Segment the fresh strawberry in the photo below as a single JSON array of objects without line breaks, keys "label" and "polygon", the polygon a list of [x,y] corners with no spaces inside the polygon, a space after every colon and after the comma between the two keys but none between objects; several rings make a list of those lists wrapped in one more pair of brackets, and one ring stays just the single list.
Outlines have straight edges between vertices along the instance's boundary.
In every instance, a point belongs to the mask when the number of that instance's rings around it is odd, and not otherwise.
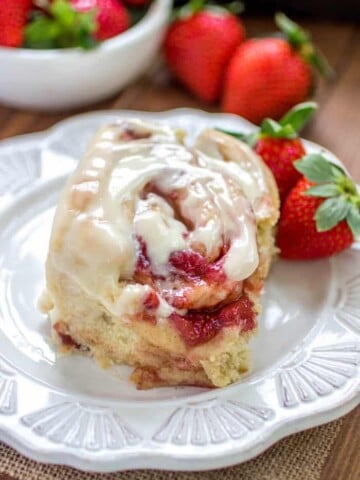
[{"label": "fresh strawberry", "polygon": [[95,9],[97,10],[96,19],[97,23],[97,27],[94,35],[97,40],[103,41],[119,34],[128,29],[130,25],[130,17],[127,10],[120,0],[71,0],[71,4],[76,11],[83,12]]},{"label": "fresh strawberry", "polygon": [[282,257],[290,259],[311,259],[333,255],[349,247],[356,237],[360,236],[360,196],[353,181],[347,175],[343,169],[329,161],[320,154],[310,154],[295,163],[296,168],[304,175],[287,197],[283,207],[278,228],[277,243]]},{"label": "fresh strawberry", "polygon": [[254,150],[262,157],[265,163],[269,166],[273,173],[277,183],[281,202],[285,200],[286,196],[290,190],[297,182],[301,176],[293,167],[293,162],[301,158],[306,153],[303,145],[301,139],[297,138],[291,139],[267,137],[262,137],[257,143]]},{"label": "fresh strawberry", "polygon": [[24,30],[31,5],[31,0],[4,0],[0,2],[0,45],[8,47],[18,47],[22,46],[24,38]]},{"label": "fresh strawberry", "polygon": [[317,104],[313,102],[304,102],[291,109],[286,115],[281,118],[279,122],[269,119],[265,119],[262,123],[254,149],[258,155],[260,155],[264,161],[272,171],[278,186],[281,201],[283,202],[289,192],[295,185],[302,175],[294,168],[294,162],[304,156],[306,153],[304,146],[301,140],[298,136],[298,131],[306,124],[317,108]]},{"label": "fresh strawberry", "polygon": [[130,27],[130,17],[128,12],[124,5],[118,0],[97,0],[98,13],[97,16],[98,28],[95,34],[96,38],[101,41],[108,39],[122,33]]},{"label": "fresh strawberry", "polygon": [[291,188],[293,188],[302,175],[294,168],[294,162],[304,156],[306,152],[303,144],[301,140],[298,136],[298,132],[303,128],[317,109],[317,104],[314,102],[304,102],[294,107],[281,118],[279,122],[266,118],[262,123],[260,129],[256,132],[248,135],[234,132],[224,132],[248,142],[260,156],[272,171],[276,180],[281,200],[283,202]]},{"label": "fresh strawberry", "polygon": [[227,70],[225,77],[222,104],[223,111],[240,115],[257,124],[261,122],[263,118],[268,117],[276,119],[280,118],[288,109],[307,98],[312,87],[312,74],[311,65],[316,67],[325,75],[330,75],[330,70],[326,62],[315,49],[311,42],[310,35],[289,19],[284,14],[277,14],[276,19],[278,25],[288,38],[262,38],[249,40],[240,45],[234,54]]},{"label": "fresh strawberry", "polygon": [[206,102],[214,102],[220,95],[224,71],[238,45],[244,40],[245,32],[241,21],[234,15],[223,9],[211,7],[202,8],[199,2],[195,1],[196,7],[190,3],[186,15],[174,21],[170,26],[164,43],[165,56],[169,67],[176,77],[193,93]]}]

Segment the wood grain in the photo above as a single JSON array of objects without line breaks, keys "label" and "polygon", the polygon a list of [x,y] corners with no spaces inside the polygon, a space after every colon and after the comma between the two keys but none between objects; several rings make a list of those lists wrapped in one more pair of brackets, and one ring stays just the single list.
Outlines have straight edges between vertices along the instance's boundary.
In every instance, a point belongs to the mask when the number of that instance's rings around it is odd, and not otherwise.
[{"label": "wood grain", "polygon": [[329,92],[328,97],[315,119],[308,133],[309,138],[325,146],[339,156],[348,167],[350,171],[359,182],[360,178],[360,163],[359,159],[360,143],[360,34],[359,27],[352,32],[351,39],[348,46],[347,52],[348,64],[344,65],[338,80]]},{"label": "wood grain", "polygon": [[337,438],[326,461],[322,471],[321,480],[360,480],[360,459],[359,455],[360,447],[360,406],[346,416],[345,420],[340,433]]},{"label": "wood grain", "polygon": [[[332,21],[320,22],[305,22],[305,27],[311,31],[317,44],[329,59],[337,73],[336,80],[331,84],[320,83],[315,96],[321,107],[315,119],[305,132],[305,137],[324,145],[342,159],[356,179],[360,180],[360,26]],[[173,80],[162,66],[157,64],[148,75],[129,87],[115,98],[89,108],[90,110],[112,108],[152,110],[157,111],[180,107],[202,108],[211,111],[217,111],[217,107],[205,105],[187,93]],[[360,436],[360,406],[346,417],[340,433],[323,468],[321,480],[360,480],[360,458],[359,454]],[[10,108],[0,107],[0,138],[42,130],[69,116],[70,112],[49,114],[27,111],[18,111]],[[271,18],[250,18],[246,20],[248,33],[252,35],[275,29]],[[14,480],[9,475],[0,475],[0,480]]]}]

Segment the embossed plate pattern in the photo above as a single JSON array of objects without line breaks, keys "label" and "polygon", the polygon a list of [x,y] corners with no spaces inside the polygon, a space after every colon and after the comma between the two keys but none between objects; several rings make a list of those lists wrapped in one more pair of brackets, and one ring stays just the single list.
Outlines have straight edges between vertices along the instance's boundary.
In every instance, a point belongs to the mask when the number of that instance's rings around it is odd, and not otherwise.
[{"label": "embossed plate pattern", "polygon": [[[238,117],[183,109],[160,113],[130,112],[98,112],[75,117],[59,124],[47,132],[15,138],[0,143],[0,438],[34,460],[67,464],[84,470],[111,471],[138,468],[157,468],[177,470],[205,470],[242,462],[260,453],[282,437],[339,417],[359,403],[360,319],[360,245],[356,244],[349,250],[334,258],[313,262],[275,262],[266,286],[258,336],[252,342],[253,370],[239,383],[220,390],[208,390],[192,388],[165,388],[139,393],[128,381],[129,368],[123,367],[104,372],[88,358],[77,356],[58,358],[49,339],[48,320],[37,311],[36,302],[44,284],[44,264],[54,208],[65,179],[83,153],[89,139],[98,126],[121,117],[141,117],[175,125],[188,131],[190,141],[203,127],[216,126],[233,130],[251,131],[254,127]],[[306,141],[308,151],[318,151],[321,147]]]}]

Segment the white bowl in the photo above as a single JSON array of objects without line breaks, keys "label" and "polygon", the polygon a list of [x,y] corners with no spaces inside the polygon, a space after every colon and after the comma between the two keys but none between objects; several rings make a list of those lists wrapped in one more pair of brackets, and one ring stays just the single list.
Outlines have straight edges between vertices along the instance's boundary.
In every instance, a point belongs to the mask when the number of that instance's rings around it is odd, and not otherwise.
[{"label": "white bowl", "polygon": [[32,108],[46,110],[63,110],[81,106],[105,99],[118,91],[146,71],[153,61],[162,41],[171,10],[172,0],[155,0],[142,20],[124,33],[106,41],[93,50],[85,51],[78,48],[58,50],[37,50],[0,47],[0,102],[23,108]]}]

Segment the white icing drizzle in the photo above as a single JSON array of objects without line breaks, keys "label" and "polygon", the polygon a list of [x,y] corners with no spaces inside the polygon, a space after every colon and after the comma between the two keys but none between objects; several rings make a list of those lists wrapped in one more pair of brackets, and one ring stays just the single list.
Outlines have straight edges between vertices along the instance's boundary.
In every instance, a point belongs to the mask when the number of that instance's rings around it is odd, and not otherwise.
[{"label": "white icing drizzle", "polygon": [[[258,266],[258,252],[256,238],[256,218],[265,214],[261,199],[268,195],[264,174],[256,155],[244,145],[236,142],[241,147],[228,146],[221,133],[206,131],[200,137],[193,152],[182,144],[176,131],[168,127],[135,120],[127,121],[102,128],[94,138],[85,157],[68,183],[57,210],[51,242],[49,260],[60,270],[71,276],[92,298],[97,298],[114,316],[133,315],[142,310],[144,298],[152,288],[146,285],[131,283],[139,252],[138,236],[145,242],[152,270],[156,274],[166,276],[169,272],[169,257],[172,252],[194,247],[203,249],[203,253],[211,260],[217,257],[224,242],[228,242],[230,247],[225,256],[224,270],[229,280],[240,281],[248,277]],[[173,309],[161,297],[157,315],[161,317],[170,315]],[[234,157],[233,161],[224,161],[223,148],[227,148]],[[124,135],[142,137],[137,139],[123,139]]]},{"label": "white icing drizzle", "polygon": [[153,194],[149,194],[146,200],[139,200],[137,204],[137,208],[134,220],[134,232],[143,239],[147,246],[147,252],[151,260],[154,273],[166,275],[167,271],[166,267],[171,252],[185,249],[187,245],[183,235],[186,231],[186,227],[180,222],[174,218],[174,211],[166,202],[163,198]]}]

